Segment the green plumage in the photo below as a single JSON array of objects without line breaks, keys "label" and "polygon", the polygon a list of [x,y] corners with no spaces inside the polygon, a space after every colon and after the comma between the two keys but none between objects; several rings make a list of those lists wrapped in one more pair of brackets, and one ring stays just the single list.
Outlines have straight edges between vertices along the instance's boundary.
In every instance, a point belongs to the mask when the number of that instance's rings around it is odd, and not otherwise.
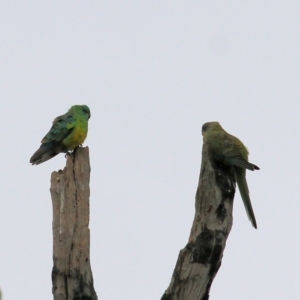
[{"label": "green plumage", "polygon": [[208,151],[212,154],[214,158],[228,165],[233,166],[235,174],[236,179],[245,208],[248,216],[253,226],[257,229],[257,225],[253,209],[251,204],[248,187],[246,179],[246,169],[253,171],[255,170],[259,170],[259,167],[249,162],[248,161],[248,151],[246,147],[239,139],[231,135],[224,130],[218,122],[208,122],[203,125],[202,130],[203,137],[204,143],[206,143],[208,147]]},{"label": "green plumage", "polygon": [[74,149],[83,143],[87,135],[88,131],[88,121],[91,115],[88,106],[84,105],[74,105],[69,109],[67,113],[56,118],[54,120],[51,128],[44,138],[42,139],[40,148],[34,153],[29,162],[37,165],[46,161],[50,159],[60,153],[65,153]]}]

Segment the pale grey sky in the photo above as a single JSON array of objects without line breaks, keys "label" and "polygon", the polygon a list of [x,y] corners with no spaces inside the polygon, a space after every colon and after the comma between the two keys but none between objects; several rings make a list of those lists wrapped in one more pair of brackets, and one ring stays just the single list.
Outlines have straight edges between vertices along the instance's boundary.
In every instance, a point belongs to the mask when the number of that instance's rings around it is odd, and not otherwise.
[{"label": "pale grey sky", "polygon": [[73,104],[88,104],[92,114],[86,145],[90,146],[91,172],[91,261],[96,291],[100,300],[143,300],[159,299],[169,284],[179,251],[186,245],[194,215],[194,198],[200,169],[202,144],[201,125],[208,121],[219,121],[226,130],[240,138],[250,149],[250,161],[261,167],[261,171],[248,173],[248,182],[259,230],[254,230],[248,220],[239,193],[235,196],[233,228],[228,240],[221,267],[211,289],[211,300],[295,299],[299,297],[300,264],[298,260],[300,245],[298,234],[300,206],[299,192],[300,112],[300,1],[175,1],[4,1],[0,2],[0,98],[2,110],[0,121],[2,141],[0,232],[1,247],[0,264],[0,284],[5,300],[51,299],[52,239],[52,208],[49,190],[51,172],[65,166],[64,154],[38,166],[30,166],[29,160],[55,117],[66,112]]}]

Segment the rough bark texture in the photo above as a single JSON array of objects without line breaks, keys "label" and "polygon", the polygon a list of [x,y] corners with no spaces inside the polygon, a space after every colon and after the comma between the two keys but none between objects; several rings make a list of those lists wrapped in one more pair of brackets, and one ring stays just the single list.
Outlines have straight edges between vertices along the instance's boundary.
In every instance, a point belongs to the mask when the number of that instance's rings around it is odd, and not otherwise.
[{"label": "rough bark texture", "polygon": [[52,291],[55,300],[96,300],[97,296],[93,284],[93,280],[90,262],[90,243],[89,216],[89,199],[90,193],[89,184],[90,174],[89,151],[88,147],[83,148],[79,147],[75,152],[75,158],[68,156],[66,166],[63,171],[53,172],[51,176],[51,194],[53,206],[53,259],[54,265],[52,271],[52,282],[53,286]]},{"label": "rough bark texture", "polygon": [[202,161],[198,186],[196,194],[195,211],[195,215],[188,243],[180,252],[172,277],[171,283],[160,300],[205,300],[209,299],[209,293],[212,282],[218,271],[221,265],[221,261],[227,238],[232,226],[232,216],[233,200],[235,192],[235,178],[232,168],[227,168],[214,161],[209,157],[205,144],[202,150]]}]

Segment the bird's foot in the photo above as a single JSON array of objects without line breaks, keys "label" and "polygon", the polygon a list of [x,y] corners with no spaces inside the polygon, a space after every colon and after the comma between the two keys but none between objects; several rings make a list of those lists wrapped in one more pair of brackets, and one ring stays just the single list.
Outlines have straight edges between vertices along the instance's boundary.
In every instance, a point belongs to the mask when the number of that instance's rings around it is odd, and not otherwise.
[{"label": "bird's foot", "polygon": [[66,152],[65,157],[66,159],[67,157],[68,156],[69,156],[74,159],[75,158],[74,151],[72,152],[68,152],[70,151]]}]

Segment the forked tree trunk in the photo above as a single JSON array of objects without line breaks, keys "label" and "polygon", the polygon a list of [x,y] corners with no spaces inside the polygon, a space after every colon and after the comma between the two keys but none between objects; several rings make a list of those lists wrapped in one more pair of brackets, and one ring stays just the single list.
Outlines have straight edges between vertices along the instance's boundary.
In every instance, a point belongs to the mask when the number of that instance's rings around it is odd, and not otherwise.
[{"label": "forked tree trunk", "polygon": [[88,147],[83,148],[79,147],[75,152],[75,159],[68,155],[66,166],[63,171],[53,172],[51,176],[51,188],[50,188],[53,206],[53,261],[54,265],[52,271],[52,291],[54,300],[97,300],[97,295],[94,289],[92,273],[90,263],[90,240],[89,219],[89,199],[90,193],[89,184],[90,174],[89,151]]},{"label": "forked tree trunk", "polygon": [[[202,152],[202,162],[199,181],[196,196],[195,215],[188,243],[185,248],[180,251],[170,284],[161,299],[166,300],[207,300],[212,282],[221,264],[221,261],[227,238],[232,226],[232,209],[235,190],[235,179],[231,168],[225,168],[210,160],[205,145]],[[77,148],[75,160],[71,157],[67,157],[67,165],[63,171],[53,172],[51,178],[51,193],[53,205],[53,258],[54,264],[52,272],[53,294],[55,300],[96,300],[97,296],[94,288],[89,256],[90,250],[89,215],[89,179],[90,175],[89,154],[88,148]]]},{"label": "forked tree trunk", "polygon": [[209,299],[209,293],[212,282],[220,267],[226,241],[232,226],[232,216],[233,200],[235,192],[235,178],[232,168],[227,168],[210,159],[206,146],[204,145],[202,151],[202,161],[198,186],[196,194],[195,213],[188,244],[180,252],[172,277],[171,283],[160,300],[205,300]]}]

